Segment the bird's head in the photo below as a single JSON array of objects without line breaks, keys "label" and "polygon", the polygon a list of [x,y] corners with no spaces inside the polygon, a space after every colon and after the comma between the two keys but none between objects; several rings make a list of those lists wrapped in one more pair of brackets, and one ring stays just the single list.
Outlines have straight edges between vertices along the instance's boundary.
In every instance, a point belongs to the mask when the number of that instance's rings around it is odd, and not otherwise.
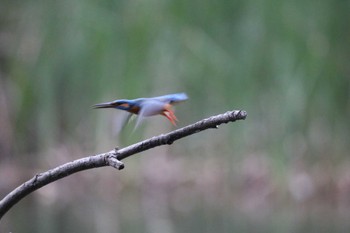
[{"label": "bird's head", "polygon": [[123,110],[130,111],[135,108],[139,108],[138,103],[138,102],[133,100],[121,99],[123,100],[118,100],[114,102],[113,103],[113,107],[117,109]]}]

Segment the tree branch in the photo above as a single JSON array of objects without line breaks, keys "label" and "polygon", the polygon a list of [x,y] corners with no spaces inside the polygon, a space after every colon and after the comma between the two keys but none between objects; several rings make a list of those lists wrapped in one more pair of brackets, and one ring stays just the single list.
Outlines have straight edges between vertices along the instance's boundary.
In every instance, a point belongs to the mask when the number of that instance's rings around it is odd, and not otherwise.
[{"label": "tree branch", "polygon": [[45,172],[37,174],[34,177],[22,184],[12,191],[0,201],[0,220],[4,215],[5,213],[23,198],[38,189],[48,184],[77,172],[89,169],[107,166],[110,166],[120,170],[124,168],[124,164],[120,161],[134,154],[159,146],[168,144],[169,145],[179,139],[210,128],[218,128],[218,125],[239,120],[244,120],[248,114],[244,111],[240,111],[236,110],[235,111],[231,111],[204,119],[195,123],[168,133],[159,135],[126,147],[121,149],[117,148],[109,152],[86,157],[67,163]]}]

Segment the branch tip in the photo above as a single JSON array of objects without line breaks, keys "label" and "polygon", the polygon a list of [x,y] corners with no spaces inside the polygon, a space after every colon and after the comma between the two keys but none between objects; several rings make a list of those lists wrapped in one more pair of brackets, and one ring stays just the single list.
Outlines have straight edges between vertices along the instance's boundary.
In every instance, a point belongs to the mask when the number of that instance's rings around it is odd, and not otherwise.
[{"label": "branch tip", "polygon": [[238,116],[239,118],[244,120],[244,118],[245,120],[247,116],[247,112],[243,110],[239,110],[237,114],[237,118]]}]

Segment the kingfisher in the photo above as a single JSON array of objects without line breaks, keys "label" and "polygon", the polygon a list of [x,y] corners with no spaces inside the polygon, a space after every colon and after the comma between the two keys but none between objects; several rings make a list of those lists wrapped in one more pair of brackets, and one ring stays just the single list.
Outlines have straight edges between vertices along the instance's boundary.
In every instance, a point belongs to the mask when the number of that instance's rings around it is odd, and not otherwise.
[{"label": "kingfisher", "polygon": [[93,107],[97,109],[102,108],[113,108],[129,112],[129,115],[126,121],[128,121],[133,114],[139,115],[135,127],[136,128],[139,124],[142,118],[150,116],[159,115],[165,116],[175,127],[176,125],[176,121],[178,121],[176,117],[172,108],[173,105],[184,101],[188,99],[188,96],[184,93],[174,93],[176,94],[171,94],[160,96],[147,98],[127,99],[121,99],[94,105]]}]

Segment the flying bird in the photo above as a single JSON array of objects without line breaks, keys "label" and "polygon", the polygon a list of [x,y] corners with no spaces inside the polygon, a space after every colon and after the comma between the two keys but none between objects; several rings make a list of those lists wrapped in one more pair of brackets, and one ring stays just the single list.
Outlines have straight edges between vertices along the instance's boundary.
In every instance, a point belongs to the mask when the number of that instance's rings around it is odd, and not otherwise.
[{"label": "flying bird", "polygon": [[136,123],[135,128],[139,125],[143,117],[158,115],[162,115],[166,117],[175,127],[176,125],[176,121],[178,121],[176,117],[172,108],[173,105],[184,101],[188,99],[188,96],[184,93],[178,93],[174,94],[170,94],[156,97],[147,98],[129,99],[124,99],[116,100],[109,102],[97,104],[92,107],[97,109],[102,108],[113,108],[126,111],[130,113],[127,119],[127,122],[133,114],[139,115]]}]

